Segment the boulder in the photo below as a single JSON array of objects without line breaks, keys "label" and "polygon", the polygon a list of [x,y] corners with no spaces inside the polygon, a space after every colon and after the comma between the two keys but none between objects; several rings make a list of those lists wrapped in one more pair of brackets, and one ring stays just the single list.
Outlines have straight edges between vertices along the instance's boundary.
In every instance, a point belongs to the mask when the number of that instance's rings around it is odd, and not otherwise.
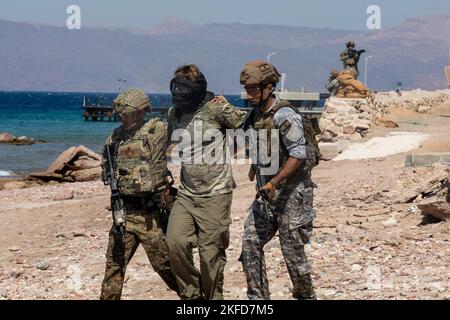
[{"label": "boulder", "polygon": [[62,171],[63,169],[80,151],[79,147],[72,147],[60,154],[58,157],[48,168],[47,171],[49,173],[54,173]]},{"label": "boulder", "polygon": [[345,134],[352,135],[355,131],[356,129],[357,128],[351,125],[348,125],[343,127],[343,133]]},{"label": "boulder", "polygon": [[362,140],[362,137],[360,133],[359,132],[355,132],[351,135],[350,135],[348,139],[353,142],[356,142]]},{"label": "boulder", "polygon": [[39,261],[35,263],[35,267],[40,270],[46,270],[50,267],[50,263],[46,260],[42,260],[40,261]]},{"label": "boulder", "polygon": [[334,120],[338,115],[335,113],[323,113],[322,118],[320,119]]},{"label": "boulder", "polygon": [[52,197],[53,200],[56,201],[61,201],[73,199],[75,194],[73,190],[61,190]]},{"label": "boulder", "polygon": [[344,119],[343,124],[344,126],[349,125],[354,121],[357,119],[358,119],[358,115],[354,114],[355,115],[348,116]]},{"label": "boulder", "polygon": [[327,131],[320,137],[320,141],[323,142],[331,142],[333,139],[333,135],[328,131]]},{"label": "boulder", "polygon": [[371,120],[372,118],[371,114],[367,112],[362,112],[364,113],[361,113],[358,115],[359,119],[366,120]]},{"label": "boulder", "polygon": [[341,115],[337,117],[333,120],[333,122],[334,124],[340,127],[344,125],[344,122],[345,120],[347,118]]},{"label": "boulder", "polygon": [[391,120],[382,119],[380,118],[376,118],[374,122],[376,126],[381,126],[389,128],[394,128],[398,127],[398,124],[395,122]]},{"label": "boulder", "polygon": [[34,144],[36,139],[25,136],[20,136],[22,137],[17,138],[12,142],[15,144]]},{"label": "boulder", "polygon": [[335,113],[336,111],[335,107],[334,106],[329,104],[329,106],[328,104],[325,108],[325,113]]},{"label": "boulder", "polygon": [[448,173],[446,169],[442,169],[444,170],[439,170],[429,175],[423,176],[420,182],[403,190],[400,194],[396,195],[394,199],[394,203],[405,203],[411,201],[421,194],[432,193],[436,193],[442,189],[442,182],[448,178]]},{"label": "boulder", "polygon": [[422,113],[426,113],[427,111],[431,109],[431,107],[423,105],[422,105],[417,108],[417,112]]},{"label": "boulder", "polygon": [[359,111],[362,113],[366,112],[369,113],[371,112],[371,110],[370,106],[366,104],[362,104],[359,108]]},{"label": "boulder", "polygon": [[327,132],[330,132],[333,137],[338,136],[341,134],[341,129],[337,126],[333,124],[329,126],[326,129]]},{"label": "boulder", "polygon": [[81,157],[77,160],[73,162],[74,166],[78,169],[88,169],[95,168],[101,166],[101,161],[87,157]]},{"label": "boulder", "polygon": [[371,122],[367,120],[357,119],[359,120],[355,120],[352,124],[356,129],[356,130],[361,131],[365,131],[371,128]]},{"label": "boulder", "polygon": [[10,143],[16,139],[16,137],[9,133],[1,133],[0,136],[0,143]]},{"label": "boulder", "polygon": [[350,115],[358,113],[357,112],[357,110],[353,107],[352,107],[347,111],[347,115]]},{"label": "boulder", "polygon": [[336,107],[336,113],[339,115],[345,115],[352,114],[356,113],[355,109],[352,107],[348,105],[341,105]]},{"label": "boulder", "polygon": [[325,131],[328,126],[332,124],[332,122],[331,121],[327,119],[321,118],[319,122],[319,127],[321,131],[321,132],[325,132]]},{"label": "boulder", "polygon": [[449,202],[444,199],[439,200],[435,199],[432,199],[419,204],[418,207],[421,211],[423,216],[424,215],[430,215],[440,220],[447,221],[445,220],[450,220],[450,202]]},{"label": "boulder", "polygon": [[96,168],[86,169],[82,170],[74,171],[71,172],[71,176],[74,180],[78,182],[91,181],[100,179],[102,170],[99,166]]},{"label": "boulder", "polygon": [[26,186],[28,185],[24,182],[20,181],[13,181],[6,183],[3,188],[6,190],[21,189],[28,187]]},{"label": "boulder", "polygon": [[[82,160],[83,164],[88,166],[94,163],[90,161],[89,164],[85,161],[88,159],[92,160],[97,161],[99,167],[100,166],[101,156],[89,149],[81,145],[77,147],[72,147],[65,151],[48,167],[47,172],[50,173],[62,173],[68,170],[73,170],[75,166],[74,163],[78,160]],[[80,167],[83,169],[87,169],[90,167]],[[83,159],[80,158],[83,157]]]},{"label": "boulder", "polygon": [[333,143],[319,143],[319,148],[322,155],[322,159],[325,160],[331,160],[336,157],[339,153],[339,148],[337,144]]},{"label": "boulder", "polygon": [[[422,213],[422,215],[430,215],[440,220],[446,221],[450,220],[450,172],[445,180],[441,180],[441,185],[431,186],[427,189],[435,189],[430,194],[434,195],[432,197],[426,198],[419,203],[418,206]],[[450,171],[447,167],[446,172]],[[440,189],[436,188],[440,187]]]}]

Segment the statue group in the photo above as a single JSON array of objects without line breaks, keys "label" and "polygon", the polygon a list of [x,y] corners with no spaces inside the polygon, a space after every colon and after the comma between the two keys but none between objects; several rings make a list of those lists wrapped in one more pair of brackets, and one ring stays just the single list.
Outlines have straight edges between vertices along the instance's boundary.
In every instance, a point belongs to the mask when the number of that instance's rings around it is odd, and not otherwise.
[{"label": "statue group", "polygon": [[361,82],[357,80],[359,75],[358,64],[361,54],[365,53],[365,49],[355,50],[355,41],[348,41],[346,44],[346,48],[340,55],[340,59],[343,64],[343,70],[341,71],[335,70],[337,69],[332,70],[326,86],[325,86],[332,95],[339,98],[366,98],[369,94],[369,89]]}]

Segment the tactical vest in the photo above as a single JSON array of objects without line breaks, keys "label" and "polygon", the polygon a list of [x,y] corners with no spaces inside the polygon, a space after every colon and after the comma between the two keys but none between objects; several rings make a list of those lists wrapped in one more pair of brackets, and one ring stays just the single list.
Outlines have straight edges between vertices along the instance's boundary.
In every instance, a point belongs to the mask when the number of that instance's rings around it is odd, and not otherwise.
[{"label": "tactical vest", "polygon": [[[321,155],[316,138],[315,137],[318,132],[311,120],[305,116],[302,116],[302,120],[305,140],[306,154],[306,158],[301,168],[306,171],[310,171],[314,167],[318,165]],[[298,110],[289,102],[285,100],[281,100],[267,112],[258,114],[254,113],[253,118],[249,120],[253,123],[252,127],[257,130],[264,129],[268,129],[267,151],[270,156],[271,151],[271,138],[271,129],[277,129],[274,119],[274,115],[283,107],[288,107],[298,114],[300,114]],[[282,166],[287,159],[288,155],[288,152],[281,138],[280,130],[278,139],[280,147],[279,154],[280,152],[280,165]]]},{"label": "tactical vest", "polygon": [[121,195],[139,196],[157,191],[165,186],[165,175],[167,171],[166,150],[166,136],[161,134],[155,134],[155,123],[161,119],[151,119],[146,123],[130,138],[120,136],[115,145],[116,149],[115,172],[118,182],[118,187]]}]

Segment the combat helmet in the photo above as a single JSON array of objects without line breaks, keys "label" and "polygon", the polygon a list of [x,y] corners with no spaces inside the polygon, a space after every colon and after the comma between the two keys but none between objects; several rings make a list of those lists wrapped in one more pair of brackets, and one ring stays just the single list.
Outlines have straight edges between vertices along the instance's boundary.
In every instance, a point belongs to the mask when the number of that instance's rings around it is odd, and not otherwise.
[{"label": "combat helmet", "polygon": [[336,69],[332,69],[331,73],[330,73],[332,77],[337,77],[338,76],[340,72]]},{"label": "combat helmet", "polygon": [[355,42],[351,40],[346,42],[346,47],[353,46],[351,47],[355,47]]},{"label": "combat helmet", "polygon": [[240,77],[240,83],[245,86],[263,86],[267,84],[271,84],[276,85],[280,79],[280,75],[276,68],[271,64],[267,62],[260,60],[256,60],[250,62],[246,64],[241,72]]},{"label": "combat helmet", "polygon": [[118,114],[129,113],[141,110],[145,110],[149,112],[151,111],[151,106],[149,98],[147,94],[141,90],[136,88],[131,88],[118,95],[113,104],[114,109]]}]

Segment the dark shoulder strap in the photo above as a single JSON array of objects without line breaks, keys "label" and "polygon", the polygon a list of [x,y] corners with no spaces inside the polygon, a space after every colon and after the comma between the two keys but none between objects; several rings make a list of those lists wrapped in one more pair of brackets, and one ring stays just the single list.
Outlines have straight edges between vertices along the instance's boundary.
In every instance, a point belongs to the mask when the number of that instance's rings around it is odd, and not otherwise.
[{"label": "dark shoulder strap", "polygon": [[279,100],[279,101],[271,110],[272,115],[273,115],[278,112],[281,108],[287,107],[291,108],[294,112],[299,113],[298,111],[289,101],[285,100]]},{"label": "dark shoulder strap", "polygon": [[247,114],[243,124],[243,130],[245,131],[252,127],[254,119],[255,109],[256,108],[252,108]]}]

